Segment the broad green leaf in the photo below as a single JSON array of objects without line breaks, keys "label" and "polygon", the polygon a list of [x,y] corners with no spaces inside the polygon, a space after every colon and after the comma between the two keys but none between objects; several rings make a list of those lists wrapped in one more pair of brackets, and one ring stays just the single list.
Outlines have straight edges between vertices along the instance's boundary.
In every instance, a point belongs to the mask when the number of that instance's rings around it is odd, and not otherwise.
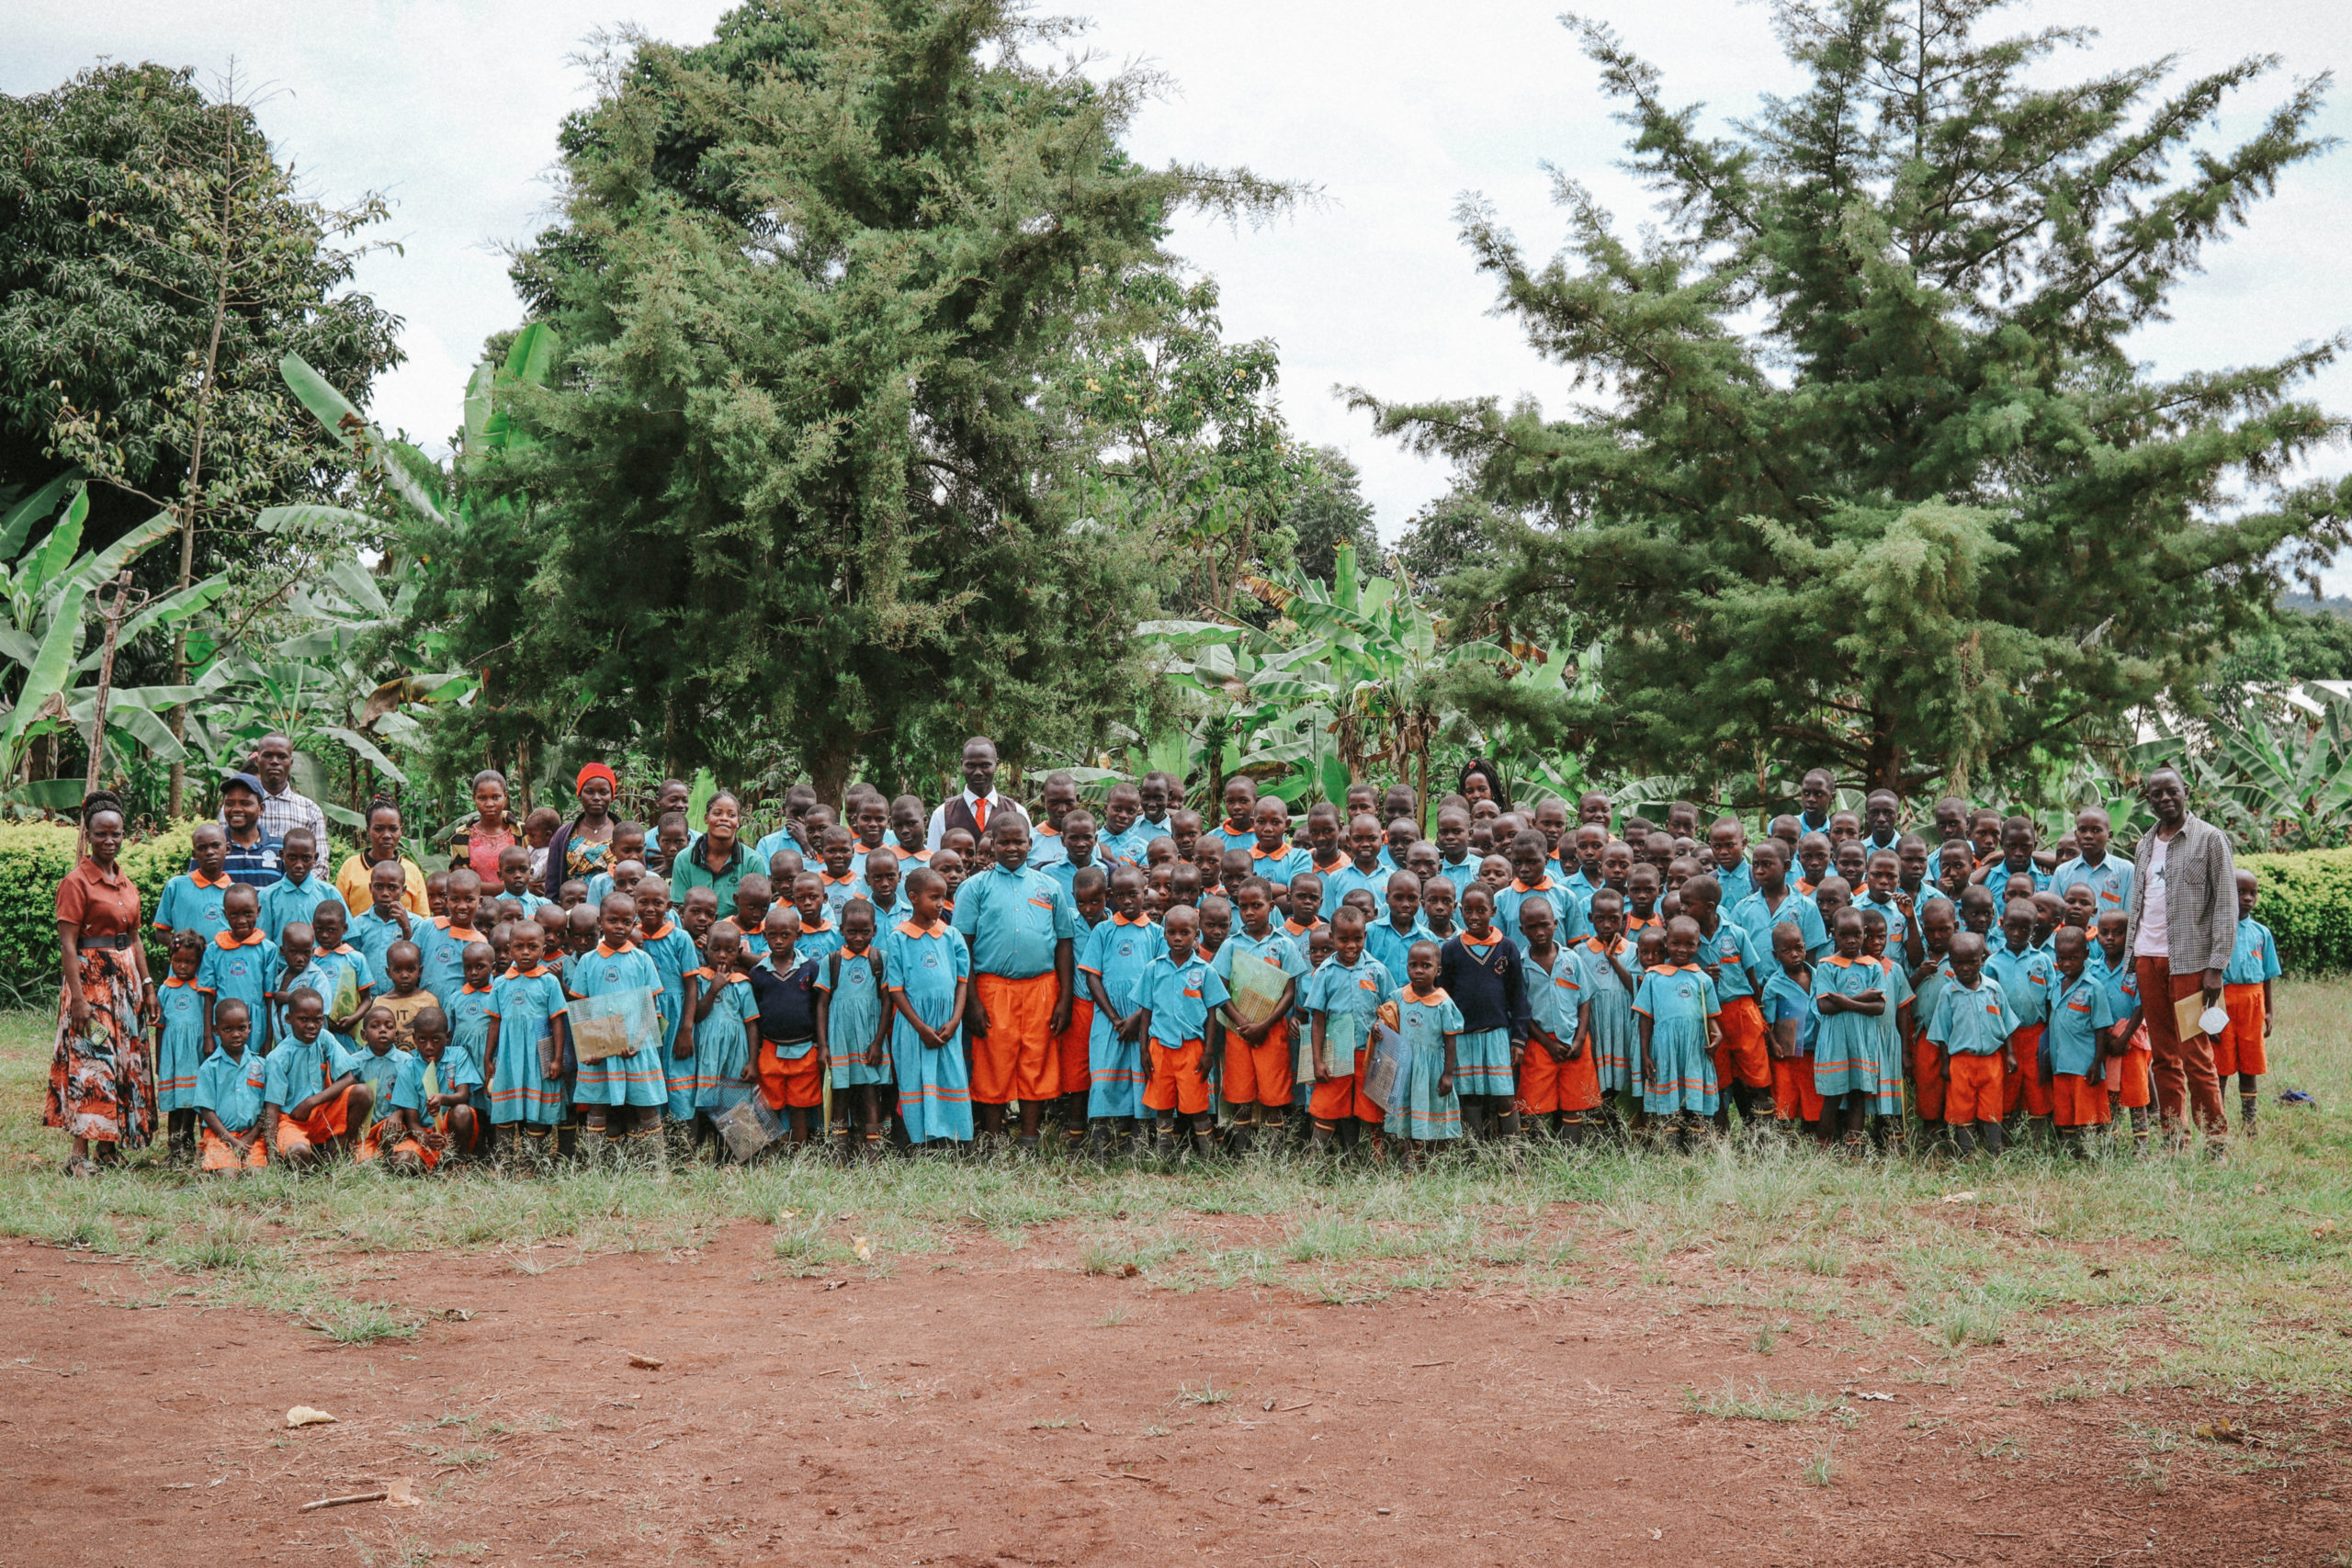
[{"label": "broad green leaf", "polygon": [[177,534],[177,522],[167,513],[159,513],[129,532],[74,570],[94,592],[121,571],[128,563],[163,538]]},{"label": "broad green leaf", "polygon": [[706,829],[707,806],[718,791],[718,784],[713,771],[706,767],[697,770],[692,782],[687,812],[689,829],[700,834]]},{"label": "broad green leaf", "polygon": [[323,726],[321,732],[337,739],[395,783],[406,783],[405,774],[368,737],[350,728],[339,726]]},{"label": "broad green leaf", "polygon": [[69,590],[53,608],[54,618],[33,660],[28,665],[15,705],[0,727],[0,761],[6,764],[0,777],[13,776],[18,759],[15,747],[47,703],[62,689],[77,656],[82,629],[82,592]]},{"label": "broad green leaf", "polygon": [[32,554],[17,576],[21,590],[37,596],[63,575],[78,551],[88,508],[86,489],[77,491],[64,516]]},{"label": "broad green leaf", "polygon": [[331,581],[345,594],[352,604],[367,614],[381,618],[389,613],[389,607],[372,574],[355,558],[342,558],[329,563],[325,572]]},{"label": "broad green leaf", "polygon": [[[222,575],[192,585],[187,591],[173,593],[153,603],[125,622],[118,637],[119,648],[127,646],[150,630],[168,627],[206,609],[228,589],[228,579]],[[82,671],[95,671],[103,660],[103,643],[98,649],[83,656],[76,668]]]},{"label": "broad green leaf", "polygon": [[76,468],[66,470],[0,514],[0,561],[14,560],[34,525],[55,511],[65,492],[82,479],[82,470]]},{"label": "broad green leaf", "polygon": [[488,427],[492,416],[492,387],[497,369],[486,361],[476,367],[469,380],[464,399],[464,433],[465,449],[469,456],[479,457],[489,450]]},{"label": "broad green leaf", "polygon": [[255,517],[255,526],[266,532],[277,532],[302,526],[322,526],[346,532],[353,529],[374,531],[382,525],[380,520],[347,508],[312,503],[304,503],[265,508]]},{"label": "broad green leaf", "polygon": [[333,385],[298,355],[289,353],[279,363],[281,377],[301,403],[348,449],[354,449],[366,423],[358,412]]}]

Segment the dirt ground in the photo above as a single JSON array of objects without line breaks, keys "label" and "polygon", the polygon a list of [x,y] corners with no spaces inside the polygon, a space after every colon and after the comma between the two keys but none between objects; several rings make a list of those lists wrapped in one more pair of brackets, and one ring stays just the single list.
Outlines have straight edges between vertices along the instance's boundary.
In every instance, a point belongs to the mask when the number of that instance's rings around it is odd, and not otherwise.
[{"label": "dirt ground", "polygon": [[[0,1563],[518,1562],[1076,1564],[1193,1556],[1313,1564],[1637,1562],[1661,1563],[2334,1563],[2351,1538],[2336,1411],[2275,1404],[2217,1407],[2251,1429],[2251,1444],[2216,1444],[2189,1435],[2217,1413],[2173,1393],[2041,1398],[2092,1369],[2001,1346],[1936,1362],[1912,1357],[1896,1335],[1843,1348],[1803,1325],[1759,1355],[1751,1317],[1630,1288],[1533,1302],[1480,1289],[1329,1307],[1264,1290],[1178,1292],[1077,1269],[1075,1238],[1041,1231],[1016,1250],[983,1235],[942,1260],[910,1258],[887,1280],[796,1278],[749,1224],[693,1255],[373,1257],[364,1289],[447,1314],[413,1340],[335,1348],[280,1314],[153,1303],[174,1283],[105,1258],[14,1243],[0,1247]],[[1791,1424],[1697,1413],[1688,1395],[1757,1381],[1830,1405]],[[407,1478],[423,1506],[358,1505],[301,1514],[304,1502],[381,1486]],[[286,1430],[295,1404],[334,1412],[336,1424]]]}]

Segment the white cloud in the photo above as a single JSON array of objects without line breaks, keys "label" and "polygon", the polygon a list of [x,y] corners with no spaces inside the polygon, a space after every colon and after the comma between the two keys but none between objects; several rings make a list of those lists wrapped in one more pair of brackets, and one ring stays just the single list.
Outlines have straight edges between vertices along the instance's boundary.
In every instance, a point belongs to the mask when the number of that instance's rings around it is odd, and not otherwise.
[{"label": "white cloud", "polygon": [[[1139,156],[1237,164],[1322,186],[1329,199],[1259,231],[1186,220],[1179,247],[1221,280],[1228,333],[1274,338],[1284,354],[1284,403],[1302,434],[1346,448],[1362,466],[1386,533],[1444,486],[1445,473],[1380,441],[1330,393],[1335,382],[1401,398],[1529,393],[1561,407],[1566,381],[1487,311],[1494,295],[1456,241],[1451,209],[1464,190],[1482,191],[1532,252],[1548,254],[1563,231],[1541,164],[1554,162],[1591,185],[1630,229],[1647,216],[1644,197],[1613,165],[1622,141],[1590,66],[1547,7],[1464,0],[1438,8],[1374,0],[1099,0],[1090,45],[1110,62],[1136,60],[1168,72],[1177,94],[1146,111],[1134,136]],[[361,282],[406,321],[411,363],[382,384],[376,400],[386,420],[437,444],[458,426],[465,369],[489,335],[519,315],[497,245],[527,238],[547,221],[557,129],[589,87],[572,58],[594,29],[627,19],[678,41],[708,37],[719,0],[638,0],[622,12],[548,0],[391,0],[331,8],[288,0],[125,0],[102,6],[18,6],[0,92],[40,91],[105,54],[186,63],[276,86],[263,119],[330,199],[385,190],[405,255],[370,257]],[[2176,322],[2146,333],[2143,353],[2160,370],[2252,362],[2352,323],[2352,284],[2335,254],[2352,224],[2352,158],[2340,153],[2293,172],[2245,235],[2209,254],[2210,271],[2180,290]],[[2278,51],[2285,71],[2243,96],[2227,130],[2244,135],[2294,75],[2312,75],[2352,52],[2352,7],[2329,0],[2218,7],[2190,0],[2087,0],[2018,6],[2007,26],[2087,22],[2104,34],[2088,56],[2061,56],[2067,75],[2177,52],[2184,71],[2210,70],[2248,52]],[[1713,0],[1603,0],[1588,7],[1663,69],[1669,96],[1734,116],[1792,80],[1759,5]],[[2316,393],[2329,407],[2352,410],[2352,369],[2326,376]],[[2336,104],[2321,129],[2352,132],[2352,113]],[[2329,453],[2320,472],[2342,472],[2344,454]]]}]

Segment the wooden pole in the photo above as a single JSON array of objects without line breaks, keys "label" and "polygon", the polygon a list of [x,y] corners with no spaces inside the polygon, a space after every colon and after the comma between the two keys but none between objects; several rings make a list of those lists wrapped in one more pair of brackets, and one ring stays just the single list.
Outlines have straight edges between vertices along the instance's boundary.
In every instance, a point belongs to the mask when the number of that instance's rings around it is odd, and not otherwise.
[{"label": "wooden pole", "polygon": [[[114,580],[115,595],[112,606],[102,610],[106,629],[94,707],[94,722],[85,776],[85,797],[97,789],[102,774],[106,736],[105,722],[119,635],[130,593],[131,575],[127,569]],[[86,811],[77,833],[76,865],[86,852]]]}]

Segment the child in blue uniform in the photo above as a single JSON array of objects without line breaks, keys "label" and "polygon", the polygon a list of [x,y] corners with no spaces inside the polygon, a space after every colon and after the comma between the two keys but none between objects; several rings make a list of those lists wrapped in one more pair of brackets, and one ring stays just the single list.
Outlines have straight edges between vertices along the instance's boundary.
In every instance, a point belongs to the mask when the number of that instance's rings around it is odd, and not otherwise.
[{"label": "child in blue uniform", "polygon": [[1974,1154],[1980,1134],[1989,1153],[2001,1153],[2005,1063],[2018,1022],[2000,985],[1985,976],[1986,943],[1977,932],[1963,930],[1951,939],[1948,959],[1952,976],[1942,994],[1927,1038],[1939,1048],[1946,1082],[1946,1120],[1957,1152],[1964,1158]]},{"label": "child in blue uniform", "polygon": [[1774,926],[1773,961],[1760,975],[1764,984],[1758,1002],[1770,1036],[1773,1072],[1773,1104],[1777,1129],[1786,1134],[1804,1122],[1820,1132],[1823,1107],[1814,1077],[1813,1048],[1816,1020],[1811,996],[1812,976],[1800,927],[1792,922]]},{"label": "child in blue uniform", "polygon": [[487,1081],[484,1070],[490,1030],[496,1010],[495,957],[492,945],[487,942],[469,944],[465,951],[461,985],[444,1012],[449,1037],[435,1065],[434,1076],[442,1092],[466,1091],[467,1101],[474,1111],[474,1129],[482,1138],[489,1136]]},{"label": "child in blue uniform", "polygon": [[486,1048],[485,1076],[489,1084],[494,1151],[503,1159],[523,1156],[527,1139],[534,1157],[545,1152],[548,1135],[569,1120],[570,1094],[566,1070],[565,994],[555,972],[541,961],[545,936],[536,922],[517,922],[509,938],[510,966],[493,985],[493,1020]]},{"label": "child in blue uniform", "polygon": [[2235,871],[2235,892],[2239,916],[2233,955],[2224,971],[2223,1005],[2230,1021],[2211,1043],[2217,1076],[2223,1084],[2234,1073],[2239,1078],[2243,1131],[2247,1137],[2256,1135],[2259,1077],[2267,1071],[2267,1043],[2275,1017],[2272,982],[2282,974],[2274,934],[2253,916],[2259,898],[2259,881],[2251,870]]},{"label": "child in blue uniform", "polygon": [[281,880],[261,891],[260,927],[270,941],[282,942],[285,927],[297,921],[314,923],[319,904],[331,901],[349,915],[331,877],[314,873],[320,849],[311,829],[298,827],[288,830],[280,848]]},{"label": "child in blue uniform", "polygon": [[1462,1012],[1438,984],[1440,955],[1438,943],[1426,940],[1415,943],[1406,957],[1409,986],[1380,1008],[1379,1017],[1402,1037],[1410,1055],[1408,1069],[1383,1123],[1388,1136],[1410,1140],[1411,1157],[1416,1163],[1430,1144],[1460,1139],[1462,1133],[1459,1101],[1454,1087],[1455,1046],[1464,1023]]},{"label": "child in blue uniform", "polygon": [[158,1020],[152,1069],[157,1110],[167,1118],[170,1159],[176,1164],[193,1162],[198,1151],[199,1066],[205,1058],[205,1003],[197,979],[209,939],[195,929],[181,929],[172,932],[168,975],[157,989]]},{"label": "child in blue uniform", "polygon": [[1881,965],[1887,1006],[1876,1020],[1876,1081],[1869,1109],[1888,1148],[1899,1152],[1903,1136],[1904,1082],[1905,1060],[1905,1037],[1910,1028],[1913,994],[1906,969],[1889,950],[1889,926],[1880,908],[1859,908],[1864,922],[1864,955]]},{"label": "child in blue uniform", "polygon": [[[572,1098],[583,1115],[580,1152],[592,1162],[604,1151],[608,1136],[639,1140],[659,1135],[660,1113],[667,1102],[667,1071],[662,1056],[662,1039],[659,1029],[644,1040],[630,1039],[628,1054],[580,1064]],[[630,895],[616,892],[606,897],[597,914],[599,940],[593,951],[578,957],[568,981],[574,997],[583,999],[639,990],[659,992],[661,978],[655,964],[635,943],[636,908]]]},{"label": "child in blue uniform", "polygon": [[1169,911],[1161,925],[1167,951],[1148,964],[1138,982],[1136,1002],[1144,1018],[1143,1031],[1148,1054],[1143,1103],[1157,1113],[1159,1152],[1165,1157],[1175,1151],[1178,1115],[1192,1118],[1194,1152],[1205,1155],[1215,1127],[1204,1066],[1209,1016],[1230,998],[1211,964],[1194,951],[1200,924],[1197,911],[1178,906]]},{"label": "child in blue uniform", "polygon": [[2079,1158],[2086,1155],[2083,1141],[2086,1128],[2107,1125],[2110,1117],[2104,1074],[2109,1031],[2115,1021],[2102,981],[2086,970],[2090,943],[2084,931],[2068,925],[2055,932],[2053,953],[2056,970],[2041,1066],[2051,1090],[2054,1124],[2064,1145]]},{"label": "child in blue uniform", "polygon": [[946,879],[927,864],[904,878],[912,914],[886,936],[883,953],[887,991],[895,1012],[891,1038],[891,1056],[900,1113],[910,1142],[917,1145],[937,1141],[968,1143],[974,1134],[969,1071],[963,1048],[962,1027],[971,976],[970,954],[962,936],[940,918],[947,889]]},{"label": "child in blue uniform", "polygon": [[[888,1016],[883,1001],[887,978],[876,945],[877,911],[874,904],[860,897],[844,904],[838,919],[842,945],[819,960],[817,1026],[820,1050],[826,1051],[835,1089],[845,1091],[867,1156],[879,1158],[885,1145],[884,1089],[887,1083]],[[868,868],[889,852],[876,850],[868,856]]]},{"label": "child in blue uniform", "polygon": [[[1464,930],[1441,946],[1439,983],[1465,1020],[1455,1044],[1453,1078],[1465,1134],[1482,1137],[1500,1133],[1516,1137],[1519,1132],[1512,1059],[1524,1047],[1528,1020],[1522,962],[1518,946],[1492,924],[1493,898],[1483,886],[1476,884],[1462,896],[1461,911]],[[1528,835],[1541,850],[1541,835]]]},{"label": "child in blue uniform", "polygon": [[219,823],[199,823],[192,832],[192,869],[168,879],[156,904],[153,930],[165,933],[194,929],[209,941],[228,929],[222,901],[227,890],[235,884],[225,871],[227,842],[225,830]]},{"label": "child in blue uniform", "polygon": [[1369,1122],[1377,1135],[1385,1111],[1362,1093],[1362,1066],[1370,1034],[1367,1026],[1382,1004],[1395,997],[1396,987],[1386,970],[1364,950],[1364,918],[1353,906],[1342,906],[1328,922],[1334,952],[1315,969],[1306,987],[1306,1003],[1310,1018],[1314,1087],[1309,1101],[1313,1143],[1318,1153],[1331,1149],[1344,1122]]},{"label": "child in blue uniform", "polygon": [[662,1055],[665,1075],[664,1119],[673,1134],[684,1138],[695,1117],[691,1065],[694,1056],[693,1035],[702,958],[690,935],[670,918],[670,897],[667,880],[650,874],[640,879],[635,891],[640,949],[652,963],[662,986],[657,1004],[662,1028]]},{"label": "child in blue uniform", "polygon": [[[1849,1149],[1858,1153],[1866,1140],[1867,1119],[1881,1089],[1879,1017],[1889,1009],[1884,968],[1864,953],[1866,928],[1861,912],[1846,907],[1837,911],[1831,931],[1835,951],[1815,966],[1813,993],[1817,1019],[1815,1049],[1815,1081],[1826,1111],[1832,1102],[1839,1104]],[[1899,1071],[1894,1090],[1899,1107]]]},{"label": "child in blue uniform", "polygon": [[1640,985],[1634,953],[1623,936],[1623,899],[1616,890],[1603,887],[1593,895],[1587,908],[1591,934],[1569,949],[1578,966],[1578,987],[1584,1003],[1596,1077],[1605,1105],[1613,1095],[1618,1113],[1638,1112],[1642,1091],[1640,1044],[1632,1005]]},{"label": "child in blue uniform", "polygon": [[201,1166],[204,1170],[237,1173],[267,1166],[267,1147],[260,1127],[263,1087],[250,1076],[253,1065],[244,1058],[251,1028],[241,1009],[232,1006],[219,1021],[217,1046],[198,1069],[194,1100],[201,1126]]},{"label": "child in blue uniform", "polygon": [[1130,1135],[1144,1113],[1142,1100],[1145,1082],[1141,1038],[1142,1016],[1135,998],[1144,970],[1167,949],[1160,929],[1142,914],[1143,874],[1132,865],[1114,870],[1109,884],[1110,917],[1090,931],[1077,968],[1093,1003],[1089,1048],[1090,1084],[1087,1113],[1093,1145],[1098,1155]]},{"label": "child in blue uniform", "polygon": [[254,1023],[255,1039],[265,1055],[272,1048],[267,1002],[277,986],[280,964],[277,949],[258,930],[258,896],[250,886],[239,885],[224,891],[222,907],[227,924],[206,949],[196,983],[206,998],[207,1040],[212,1040],[211,1012],[220,1000],[235,999],[244,1004]]},{"label": "child in blue uniform", "polygon": [[1665,962],[1645,971],[1633,1003],[1644,1066],[1644,1110],[1649,1114],[1672,1119],[1679,1140],[1685,1145],[1702,1121],[1713,1118],[1720,1100],[1713,1056],[1720,1007],[1712,979],[1696,961],[1702,933],[1694,920],[1679,916],[1668,924],[1664,936]]},{"label": "child in blue uniform", "polygon": [[759,1004],[749,978],[740,928],[730,919],[719,919],[707,931],[705,945],[706,965],[696,973],[699,985],[694,1033],[681,1038],[672,1051],[690,1051],[689,1085],[695,1111],[693,1134],[696,1146],[708,1141],[716,1157],[724,1160],[728,1153],[713,1124],[712,1117],[748,1098],[759,1083],[754,1065],[760,1050]]}]

